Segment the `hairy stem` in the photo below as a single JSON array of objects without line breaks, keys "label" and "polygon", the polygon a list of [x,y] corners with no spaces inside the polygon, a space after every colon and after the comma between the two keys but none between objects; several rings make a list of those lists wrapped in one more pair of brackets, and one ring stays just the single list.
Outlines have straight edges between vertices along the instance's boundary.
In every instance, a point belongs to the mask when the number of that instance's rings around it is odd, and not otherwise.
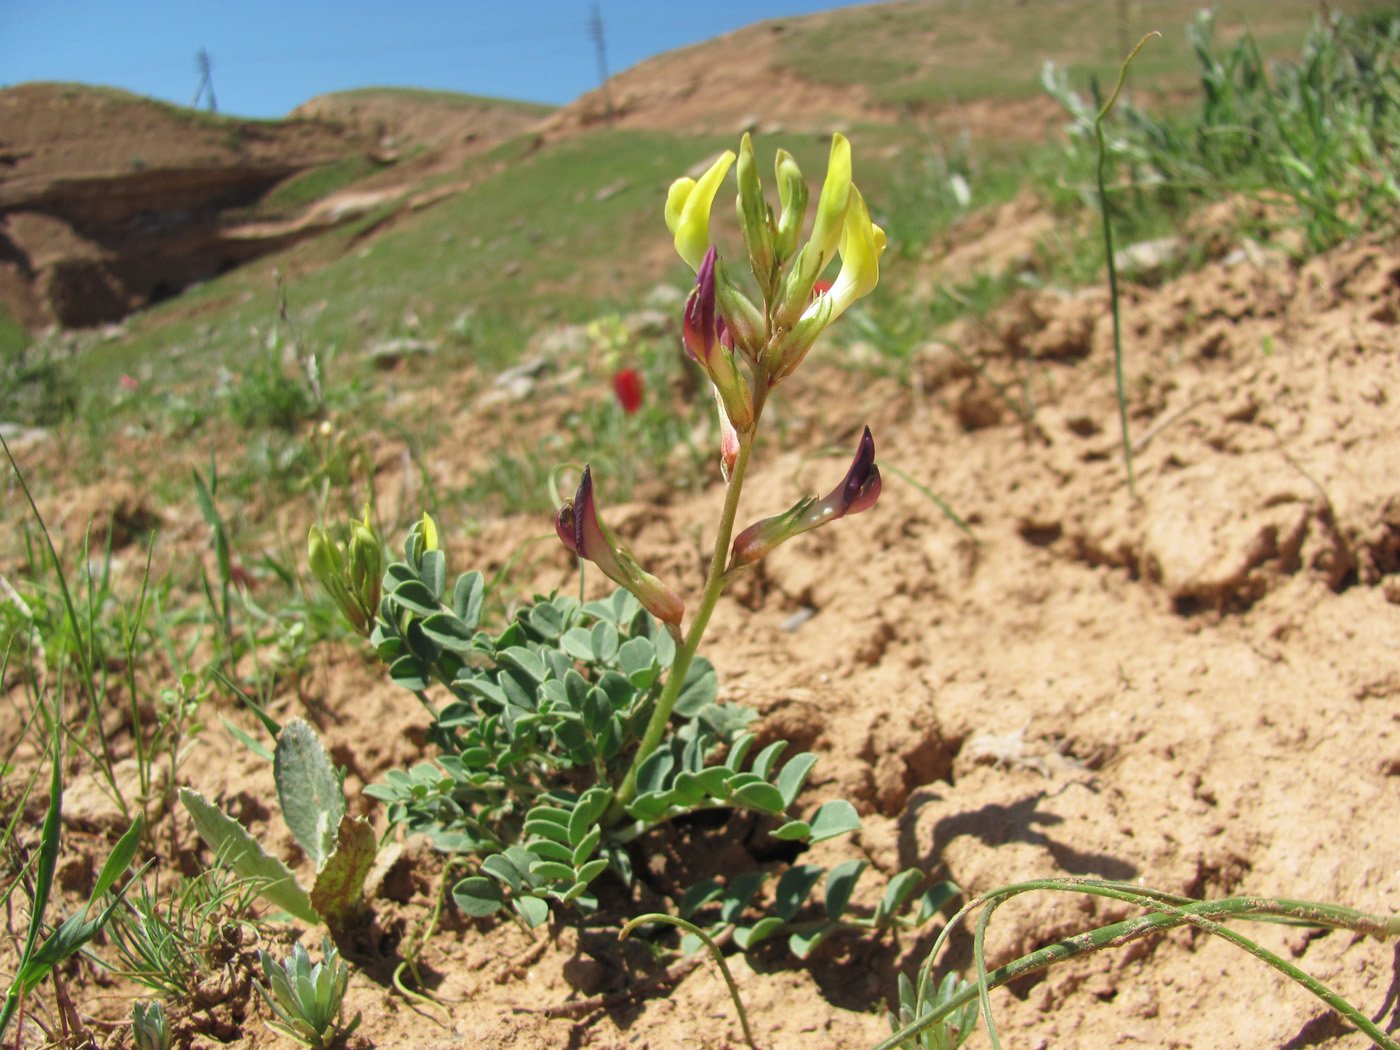
[{"label": "hairy stem", "polygon": [[724,506],[720,516],[714,551],[703,591],[693,620],[678,651],[632,763],[609,811],[609,820],[614,823],[622,818],[626,807],[636,796],[636,782],[639,769],[660,743],[692,661],[702,639],[715,605],[724,586],[726,564],[743,481],[751,449],[750,444],[742,443],[729,479]]}]

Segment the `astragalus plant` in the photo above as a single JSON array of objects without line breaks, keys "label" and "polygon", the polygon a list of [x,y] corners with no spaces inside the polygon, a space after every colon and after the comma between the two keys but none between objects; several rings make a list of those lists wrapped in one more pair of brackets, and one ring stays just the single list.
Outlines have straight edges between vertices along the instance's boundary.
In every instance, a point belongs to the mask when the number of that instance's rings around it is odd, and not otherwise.
[{"label": "astragalus plant", "polygon": [[[488,916],[508,907],[530,926],[596,912],[603,879],[627,896],[648,849],[648,832],[678,817],[709,809],[747,810],[766,818],[766,832],[791,850],[854,831],[860,819],[845,799],[805,806],[798,797],[817,757],[805,752],[780,761],[787,746],[781,739],[754,753],[749,710],[717,702],[716,670],[698,651],[722,590],[778,545],[802,533],[874,507],[882,489],[873,434],[865,428],[849,468],[832,490],[738,528],[741,495],[769,395],[797,369],[822,331],[877,284],[885,237],[852,179],[850,143],[836,135],[809,238],[802,239],[809,189],[793,157],[780,149],[776,157],[777,211],[763,196],[750,137],[718,158],[699,179],[677,179],[663,208],[677,251],[697,275],[681,318],[684,346],[714,388],[725,499],[713,532],[714,556],[697,588],[660,580],[639,563],[604,523],[595,474],[588,466],[555,520],[560,541],[620,587],[611,597],[587,603],[568,595],[538,596],[497,632],[482,630],[483,577],[468,571],[451,585],[436,523],[425,514],[404,542],[402,558],[382,568],[364,523],[353,523],[343,543],[321,528],[311,530],[312,566],[351,622],[365,631],[396,682],[416,693],[433,714],[429,739],[440,753],[367,789],[388,804],[391,823],[425,834],[442,850],[466,855],[473,870],[454,885],[454,901],[470,915]],[[802,956],[834,932],[913,924],[929,918],[947,896],[946,886],[927,891],[916,914],[910,906],[927,880],[916,870],[896,875],[876,908],[851,909],[852,892],[867,864],[855,859],[831,869],[793,863],[765,890],[774,873],[754,865],[704,880],[677,894],[680,916],[749,948],[780,934]],[[737,160],[738,210],[752,285],[742,288],[710,237],[710,212],[721,185]]]}]

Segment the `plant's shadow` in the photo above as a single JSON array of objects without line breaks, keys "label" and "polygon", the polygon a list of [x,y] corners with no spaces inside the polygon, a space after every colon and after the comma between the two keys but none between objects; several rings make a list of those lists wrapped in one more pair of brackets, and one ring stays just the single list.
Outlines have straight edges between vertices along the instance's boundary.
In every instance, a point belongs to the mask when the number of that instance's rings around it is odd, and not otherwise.
[{"label": "plant's shadow", "polygon": [[[900,825],[899,851],[902,865],[915,866],[932,873],[944,868],[942,856],[947,844],[963,835],[972,835],[991,847],[1017,842],[1045,848],[1059,872],[1069,875],[1090,875],[1112,880],[1128,880],[1138,875],[1138,869],[1130,863],[1108,854],[1080,851],[1057,841],[1039,828],[1062,824],[1065,818],[1037,809],[1049,792],[1040,791],[1010,804],[990,803],[977,809],[950,814],[937,820],[929,842],[919,842],[916,837],[917,817],[923,803],[940,800],[939,796],[918,791],[911,799]],[[1055,873],[1045,872],[1047,878]]]}]

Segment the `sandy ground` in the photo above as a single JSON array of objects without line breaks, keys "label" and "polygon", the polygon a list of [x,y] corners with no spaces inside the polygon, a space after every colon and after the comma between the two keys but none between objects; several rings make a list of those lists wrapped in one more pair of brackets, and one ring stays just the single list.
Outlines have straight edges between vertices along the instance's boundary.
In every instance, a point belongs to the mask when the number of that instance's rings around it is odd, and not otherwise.
[{"label": "sandy ground", "polygon": [[[1031,369],[1037,408],[1032,428],[934,347],[916,357],[903,380],[844,369],[835,352],[817,352],[772,408],[788,429],[784,448],[761,447],[746,492],[745,519],[788,505],[800,489],[826,491],[843,470],[839,460],[802,458],[822,444],[850,444],[868,421],[882,462],[928,485],[969,523],[971,538],[890,468],[878,507],[781,548],[720,603],[707,647],[726,698],[756,708],[763,741],[784,737],[821,755],[803,805],[843,795],[859,805],[865,830],[804,857],[826,865],[860,855],[886,876],[913,864],[974,894],[1026,878],[1092,874],[1194,895],[1265,894],[1333,902],[1387,914],[1400,904],[1400,840],[1384,832],[1400,769],[1400,451],[1394,435],[1400,255],[1385,246],[1346,246],[1300,266],[1262,252],[1228,257],[1155,290],[1132,289],[1125,311],[1137,492],[1130,495],[1121,463],[1104,293],[1040,294],[1013,303],[965,337],[1005,382]],[[651,971],[643,956],[563,925],[530,936],[509,924],[466,920],[448,908],[421,959],[438,1006],[409,1003],[389,980],[441,886],[442,861],[411,843],[347,949],[356,964],[349,1001],[364,1014],[358,1046],[720,1048],[742,1043],[720,976],[702,965],[665,990],[581,1017],[545,1017],[542,1008],[626,989]],[[1365,1045],[1322,1004],[1255,960],[1204,935],[1178,931],[1050,971],[993,996],[1008,1047],[1292,1047]],[[888,1032],[882,1012],[899,970],[914,967],[932,937],[830,942],[806,968],[778,949],[731,961],[763,1047],[872,1046]],[[342,651],[278,704],[283,716],[310,713],[348,773],[348,792],[421,758],[422,710],[357,654]],[[1391,1028],[1396,1021],[1392,946],[1351,936],[1266,927],[1252,932]],[[606,510],[646,565],[694,594],[702,563],[692,524],[712,521],[723,494],[714,486],[659,508],[638,503]],[[297,851],[275,811],[269,768],[213,727],[184,775],[296,862]],[[1038,894],[1007,905],[991,926],[994,963],[1128,913],[1083,896]],[[263,1028],[235,983],[190,1008],[179,1045],[291,1045]],[[469,538],[448,525],[454,566],[491,566],[548,521],[483,521]],[[78,771],[64,859],[65,886],[79,889],[102,851],[101,820],[83,811],[91,774]],[[65,492],[40,477],[41,506],[64,529],[102,505],[140,498],[140,479]],[[431,467],[444,480],[463,474],[500,415],[461,410]],[[85,963],[67,969],[66,989],[86,1014],[122,1016],[120,991]],[[763,830],[734,821],[657,844],[672,859],[734,837],[761,852]],[[571,558],[551,548],[528,570],[540,589],[577,586]],[[524,425],[552,426],[560,398],[532,401]],[[398,459],[385,451],[379,489],[393,492]],[[955,937],[949,962],[966,966],[970,941]],[[198,520],[167,523],[175,537],[199,535]],[[609,397],[602,384],[570,395]],[[34,1012],[55,1024],[51,1001]]]}]

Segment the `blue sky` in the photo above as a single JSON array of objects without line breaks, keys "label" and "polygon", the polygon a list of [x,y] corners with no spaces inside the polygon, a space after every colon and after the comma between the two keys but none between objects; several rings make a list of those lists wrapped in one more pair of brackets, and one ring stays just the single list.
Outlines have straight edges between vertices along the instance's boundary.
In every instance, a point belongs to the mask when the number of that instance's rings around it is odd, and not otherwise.
[{"label": "blue sky", "polygon": [[[589,29],[591,0],[466,0],[298,2],[287,0],[0,0],[0,86],[35,80],[58,80],[110,85],[188,105],[199,83],[195,55],[205,47],[213,62],[213,83],[220,112],[256,117],[279,117],[316,94],[369,85],[413,86],[562,104],[597,85],[597,61]],[[848,5],[820,0],[697,0],[684,4],[650,0],[599,0],[610,72],[616,73],[647,57],[758,21]]]}]

